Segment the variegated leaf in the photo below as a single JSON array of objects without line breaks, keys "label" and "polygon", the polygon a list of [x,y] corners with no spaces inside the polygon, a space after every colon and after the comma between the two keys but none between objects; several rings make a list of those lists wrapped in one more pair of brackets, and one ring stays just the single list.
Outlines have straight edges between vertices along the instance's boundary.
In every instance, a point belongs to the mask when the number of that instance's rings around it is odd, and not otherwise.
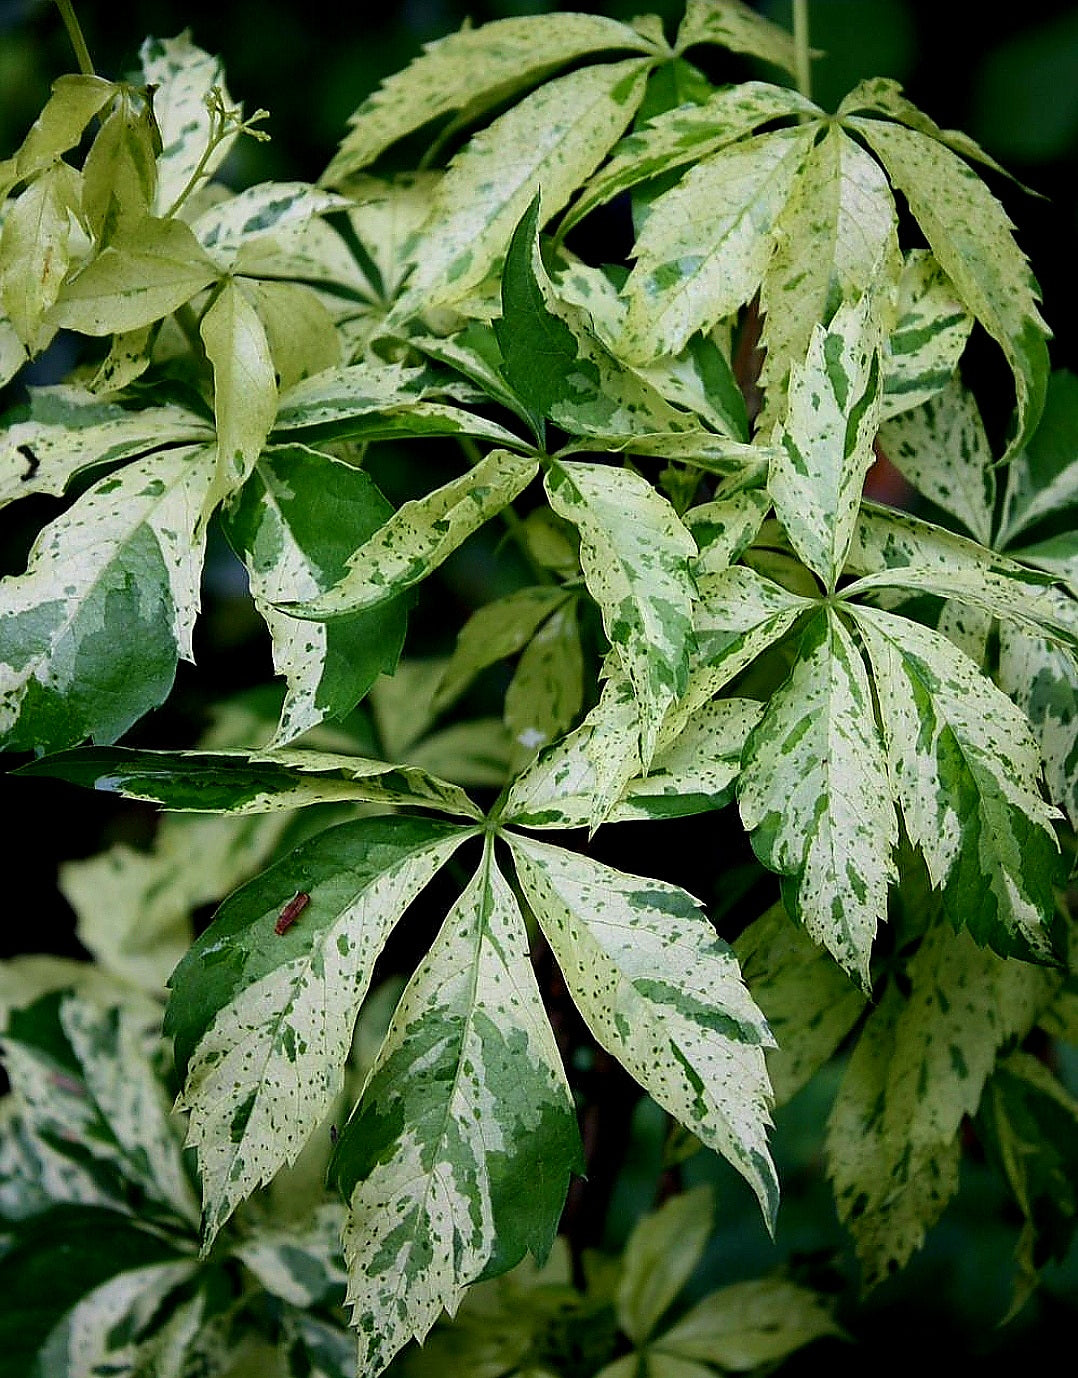
[{"label": "variegated leaf", "polygon": [[569,597],[568,593],[553,585],[538,585],[521,589],[489,603],[473,613],[458,634],[456,647],[439,684],[432,705],[440,711],[457,700],[481,671],[500,660],[521,651],[529,642],[543,622]]},{"label": "variegated leaf", "polygon": [[815,945],[787,916],[781,904],[776,904],[748,926],[733,944],[746,984],[767,1020],[778,1046],[767,1051],[766,1060],[777,1106],[788,1102],[831,1057],[859,1018],[866,1005],[865,997],[823,950]]},{"label": "variegated leaf", "polygon": [[731,949],[718,937],[693,898],[673,885],[623,874],[589,858],[513,834],[509,839],[522,889],[553,951],[572,996],[596,1040],[623,1064],[656,1101],[709,1147],[725,1156],[751,1185],[772,1228],[779,1189],[766,1144],[770,1095],[762,1050],[774,1042],[764,1020],[749,997]]},{"label": "variegated leaf", "polygon": [[437,567],[472,534],[522,493],[538,472],[538,461],[495,449],[467,472],[424,497],[406,503],[349,558],[345,573],[329,590],[303,602],[292,602],[281,605],[291,616],[316,620],[331,619],[373,608],[427,577]]},{"label": "variegated leaf", "polygon": [[[342,824],[321,833],[230,896],[174,973],[165,1028],[176,1040],[177,1065],[184,1077],[183,1106],[191,1112],[188,1143],[197,1149],[203,1188],[206,1248],[241,1200],[297,1156],[340,1088],[356,1016],[370,983],[374,962],[399,916],[470,833],[459,826],[392,816]],[[279,914],[298,891],[310,897],[295,921],[279,933]]]},{"label": "variegated leaf", "polygon": [[909,998],[892,982],[870,1016],[848,1066],[828,1123],[827,1158],[839,1215],[853,1233],[867,1286],[873,1286],[907,1262],[956,1189],[962,1118],[974,1114],[1000,1045],[1027,1032],[1052,990],[1055,978],[1022,962],[1006,961],[976,946],[967,933],[955,934],[937,923],[908,966]]},{"label": "variegated leaf", "polygon": [[545,485],[553,511],[575,525],[581,534],[581,562],[587,587],[599,606],[607,636],[619,655],[640,706],[640,749],[644,768],[649,764],[664,713],[686,687],[689,655],[693,642],[692,617],[693,583],[688,562],[696,553],[696,545],[668,502],[637,474],[605,465],[553,460],[548,468]]},{"label": "variegated leaf", "polygon": [[766,19],[741,0],[687,0],[684,17],[678,30],[675,51],[679,54],[698,44],[717,44],[735,52],[747,54],[778,66],[792,75],[796,74],[796,57],[793,39],[789,31]]},{"label": "variegated leaf", "polygon": [[461,300],[501,262],[514,229],[538,190],[541,197],[540,226],[567,203],[574,190],[592,173],[631,120],[643,96],[649,61],[635,58],[627,62],[589,66],[545,84],[475,136],[453,160],[436,193],[431,217],[418,236],[414,254],[416,267],[394,316],[401,321],[427,307]]},{"label": "variegated leaf", "polygon": [[60,160],[33,181],[6,212],[0,234],[0,305],[23,347],[33,356],[51,343],[57,323],[49,314],[58,297],[78,246],[77,218],[81,202],[80,174]]},{"label": "variegated leaf", "polygon": [[1072,827],[1078,828],[1078,666],[1070,654],[1049,642],[1004,624],[1000,628],[998,679],[1001,687],[1018,706],[1028,720],[1040,747],[1049,797],[1066,812]]},{"label": "variegated leaf", "polygon": [[1058,535],[1011,551],[1012,556],[1026,565],[1050,575],[1068,590],[1072,598],[1078,600],[1078,530],[1065,530]]},{"label": "variegated leaf", "polygon": [[1001,545],[1011,545],[1017,536],[1050,515],[1078,505],[1078,378],[1068,371],[1056,371],[1049,380],[1044,412],[1036,432],[1009,466],[1000,536]]},{"label": "variegated leaf", "polygon": [[573,13],[562,16],[554,26],[537,16],[504,19],[474,29],[470,27],[429,44],[410,66],[388,78],[355,112],[349,121],[351,128],[322,179],[332,187],[368,164],[395,141],[439,117],[460,110],[473,117],[562,66],[595,53],[622,50],[650,52],[652,45],[629,27],[600,16]]},{"label": "variegated leaf", "polygon": [[255,603],[270,630],[275,670],[286,678],[287,690],[273,744],[281,747],[327,718],[340,718],[352,710],[381,672],[393,673],[405,637],[406,611],[401,600],[392,600],[358,614],[324,623],[297,620],[278,611],[277,603],[317,596],[341,580],[357,544],[372,536],[393,511],[363,470],[297,445],[265,453],[223,517],[225,533],[246,566]]},{"label": "variegated leaf", "polygon": [[5,311],[0,296],[0,387],[5,387],[12,380],[27,361],[28,353]]},{"label": "variegated leaf", "polygon": [[103,401],[78,386],[62,384],[30,391],[29,415],[6,426],[0,436],[0,505],[35,492],[59,496],[73,476],[93,467],[113,464],[179,442],[213,439],[211,423],[195,412],[172,403],[138,410]]},{"label": "variegated leaf", "polygon": [[82,220],[93,242],[98,245],[109,242],[119,230],[128,229],[152,210],[157,180],[156,155],[160,148],[160,138],[149,100],[133,88],[125,86],[119,89],[99,127],[82,169]]},{"label": "variegated leaf", "polygon": [[940,633],[889,613],[863,607],[855,609],[860,633],[870,656],[887,746],[890,774],[909,837],[923,852],[933,886],[942,887],[943,904],[953,921],[1002,954],[1049,961],[1054,949],[1048,926],[1054,909],[1052,883],[1061,863],[1052,823],[1053,811],[1039,794],[1040,755],[1027,718]]},{"label": "variegated leaf", "polygon": [[557,739],[574,724],[584,704],[585,669],[578,622],[576,599],[558,608],[540,628],[525,648],[506,692],[502,719],[514,743],[518,760],[529,761],[538,749]]},{"label": "variegated leaf", "polygon": [[158,331],[157,323],[134,330],[113,335],[108,352],[87,384],[87,389],[97,396],[127,388],[141,377],[150,365],[152,351]]},{"label": "variegated leaf", "polygon": [[62,1204],[109,1205],[111,1199],[84,1167],[50,1148],[34,1131],[30,1116],[23,1114],[16,1094],[7,1094],[0,1099],[0,1211],[9,1229],[11,1223],[33,1216]]},{"label": "variegated leaf", "polygon": [[335,1304],[342,1298],[346,1282],[341,1240],[345,1216],[342,1206],[338,1201],[325,1201],[295,1221],[270,1222],[245,1235],[235,1248],[235,1253],[269,1293],[297,1307],[312,1308],[324,1303]]},{"label": "variegated leaf", "polygon": [[766,489],[752,488],[725,498],[703,503],[689,509],[683,520],[700,550],[694,567],[697,576],[721,573],[732,565],[755,538],[771,506],[771,499]]},{"label": "variegated leaf", "polygon": [[358,265],[370,292],[379,303],[389,304],[397,296],[408,271],[406,246],[430,214],[435,190],[443,174],[438,171],[400,172],[387,179],[353,175],[344,186],[353,207],[349,214],[350,223],[368,256],[367,266]]},{"label": "variegated leaf", "polygon": [[1013,239],[1010,221],[999,202],[962,158],[931,136],[898,124],[854,116],[845,122],[863,136],[884,165],[894,186],[902,192],[936,259],[971,312],[1002,348],[1013,373],[1018,407],[1018,425],[1003,459],[1011,459],[1029,439],[1042,410],[1049,368],[1046,340],[1048,330],[1037,308],[1038,290],[1025,258]]},{"label": "variegated leaf", "polygon": [[742,819],[761,862],[788,879],[784,892],[791,915],[868,991],[871,946],[879,924],[885,919],[888,883],[895,873],[891,854],[899,836],[882,743],[875,721],[871,688],[859,651],[836,612],[827,609],[807,626],[791,676],[774,695],[747,745],[738,791]]},{"label": "variegated leaf", "polygon": [[881,401],[881,416],[886,420],[919,405],[944,388],[956,371],[974,321],[944,272],[927,251],[913,250],[908,254],[898,282],[894,306],[894,324],[884,344],[883,361],[884,392]]},{"label": "variegated leaf", "polygon": [[237,490],[250,475],[262,451],[276,415],[278,394],[275,373],[266,333],[258,314],[233,279],[228,280],[200,321],[200,333],[214,376],[214,405],[217,433],[217,479],[211,502]]},{"label": "variegated leaf", "polygon": [[699,161],[751,134],[760,125],[795,115],[818,117],[821,111],[795,91],[763,82],[748,82],[715,91],[702,105],[681,104],[656,116],[621,140],[604,166],[589,181],[562,220],[558,233],[560,238],[593,209],[644,180],[664,174],[691,161]]},{"label": "variegated leaf", "polygon": [[873,446],[879,423],[880,370],[878,324],[873,313],[871,296],[866,293],[856,305],[841,305],[828,326],[814,325],[806,360],[790,369],[788,414],[777,430],[768,486],[777,514],[796,553],[819,577],[829,592],[833,592],[850,548],[865,476],[875,457]]},{"label": "variegated leaf", "polygon": [[224,271],[250,269],[248,263],[237,260],[249,246],[257,252],[257,244],[252,242],[308,221],[315,216],[349,208],[351,203],[345,198],[301,182],[265,182],[248,188],[203,210],[193,222],[191,227],[200,244]]},{"label": "variegated leaf", "polygon": [[203,546],[198,521],[213,478],[213,449],[181,446],[137,461],[89,489],[68,511],[42,531],[31,552],[27,572],[0,583],[0,733],[12,749],[60,749],[92,735],[97,740],[113,741],[146,711],[162,702],[172,685],[178,657],[191,659],[191,636],[197,611]]},{"label": "variegated leaf", "polygon": [[341,365],[342,344],[333,318],[319,294],[305,283],[249,280],[242,283],[243,294],[257,313],[265,332],[279,387],[285,391],[308,377]]},{"label": "variegated leaf", "polygon": [[[767,418],[779,421],[785,412],[786,389],[793,368],[801,365],[809,351],[816,324],[828,320],[836,304],[866,298],[865,310],[879,309],[871,299],[875,293],[883,294],[898,277],[901,266],[895,205],[886,178],[878,163],[837,126],[831,126],[809,152],[774,227],[775,245],[761,283],[760,308],[764,316],[761,344],[767,350],[759,378],[767,399]],[[842,334],[839,322],[833,319],[829,331]]]},{"label": "variegated leaf", "polygon": [[760,135],[724,149],[696,166],[672,189],[653,202],[635,247],[636,264],[624,288],[629,302],[622,350],[630,360],[646,362],[660,355],[679,352],[696,330],[707,330],[749,301],[759,286],[772,251],[771,229],[790,193],[795,176],[811,148],[815,130],[807,126]]},{"label": "variegated leaf", "polygon": [[956,375],[929,400],[884,424],[880,433],[880,443],[889,460],[928,498],[955,518],[985,547],[991,544],[996,492],[993,458],[975,398]]},{"label": "variegated leaf", "polygon": [[584,1166],[573,1102],[529,960],[527,932],[514,895],[496,866],[490,838],[479,870],[450,914],[405,991],[363,1095],[337,1147],[330,1174],[350,1205],[344,1245],[349,1266],[349,1299],[360,1342],[359,1371],[376,1376],[409,1337],[423,1339],[443,1307],[454,1312],[468,1283],[506,1271],[530,1250],[541,1263],[550,1250],[572,1171]]}]

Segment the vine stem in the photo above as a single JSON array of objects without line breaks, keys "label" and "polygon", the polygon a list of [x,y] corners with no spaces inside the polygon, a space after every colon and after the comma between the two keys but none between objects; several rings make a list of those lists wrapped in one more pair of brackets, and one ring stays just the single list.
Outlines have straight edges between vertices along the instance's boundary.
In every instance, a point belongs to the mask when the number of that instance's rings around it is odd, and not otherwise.
[{"label": "vine stem", "polygon": [[793,17],[797,89],[807,99],[811,99],[811,54],[809,32],[808,0],[793,0]]},{"label": "vine stem", "polygon": [[70,0],[55,0],[77,60],[81,74],[89,76],[96,75],[86,42],[72,4]]}]

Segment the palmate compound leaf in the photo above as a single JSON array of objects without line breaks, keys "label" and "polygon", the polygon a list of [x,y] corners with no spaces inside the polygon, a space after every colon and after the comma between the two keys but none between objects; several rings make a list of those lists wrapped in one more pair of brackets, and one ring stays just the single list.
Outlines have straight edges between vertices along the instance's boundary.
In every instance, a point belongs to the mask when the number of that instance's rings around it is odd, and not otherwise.
[{"label": "palmate compound leaf", "polygon": [[283,603],[282,610],[297,618],[317,620],[330,619],[371,609],[418,583],[440,565],[462,542],[521,493],[538,473],[538,461],[496,449],[479,461],[472,469],[420,499],[407,502],[350,557],[344,574],[330,589],[307,601]]},{"label": "palmate compound leaf", "polygon": [[423,54],[405,69],[388,78],[350,117],[351,129],[321,180],[333,187],[375,159],[385,149],[405,135],[446,114],[464,110],[464,117],[476,116],[526,86],[534,84],[559,67],[596,53],[621,51],[650,52],[653,46],[634,29],[607,18],[585,14],[563,14],[555,25],[538,16],[505,19],[474,28],[469,27],[425,46]]},{"label": "palmate compound leaf", "polygon": [[1003,955],[1051,962],[1054,948],[1050,925],[1054,910],[1053,881],[1061,875],[1061,856],[1051,821],[1056,814],[1040,794],[1041,755],[1025,715],[940,633],[895,615],[862,606],[851,608],[871,661],[887,749],[889,774],[909,838],[923,853],[933,886],[941,888],[944,911],[954,923]]},{"label": "palmate compound leaf", "polygon": [[850,1060],[828,1123],[827,1158],[839,1215],[852,1232],[867,1286],[872,1286],[906,1263],[957,1187],[961,1121],[975,1112],[1000,1046],[1024,1036],[1060,982],[1054,974],[1021,962],[1003,959],[977,946],[968,933],[955,934],[939,923],[932,927],[907,968],[908,997],[892,982],[871,1014]]},{"label": "palmate compound leaf", "polygon": [[145,712],[161,703],[171,688],[179,656],[191,660],[191,635],[197,611],[204,533],[199,522],[214,475],[213,448],[184,446],[139,459],[95,484],[69,510],[43,530],[32,549],[26,573],[0,583],[0,735],[9,749],[62,749],[90,736],[99,741],[114,740]]},{"label": "palmate compound leaf", "polygon": [[738,793],[742,819],[758,856],[769,868],[788,878],[784,891],[789,909],[815,941],[825,946],[843,967],[868,991],[870,950],[878,925],[885,919],[888,883],[895,873],[891,854],[898,837],[882,741],[875,723],[870,683],[858,649],[837,612],[828,608],[808,623],[790,677],[773,696],[745,748]]},{"label": "palmate compound leaf", "polygon": [[694,587],[689,564],[697,547],[671,505],[637,473],[608,465],[551,460],[544,485],[553,511],[577,527],[581,537],[580,559],[588,589],[599,606],[606,634],[617,654],[639,701],[639,736],[642,764],[647,769],[665,712],[686,687],[692,637],[692,606]]},{"label": "palmate compound leaf", "polygon": [[286,600],[312,597],[334,586],[344,576],[350,554],[392,516],[392,508],[364,471],[303,446],[289,446],[265,452],[223,515],[224,532],[247,568],[252,596],[271,633],[274,669],[286,678],[287,690],[273,744],[281,747],[327,718],[343,718],[364,695],[381,672],[391,673],[400,655],[406,627],[406,608],[400,598],[354,615],[319,623],[283,615],[275,605]]},{"label": "palmate compound leaf", "polygon": [[516,834],[508,836],[522,890],[555,956],[572,997],[596,1040],[625,1066],[652,1098],[707,1145],[727,1158],[751,1185],[772,1228],[778,1201],[778,1184],[766,1144],[770,1095],[763,1050],[774,1042],[765,1021],[749,996],[731,949],[719,938],[694,899],[683,890],[660,881],[631,876],[576,854]]},{"label": "palmate compound leaf", "polygon": [[492,839],[488,838],[479,870],[456,904],[406,989],[357,1108],[339,1141],[329,1174],[350,1205],[344,1240],[349,1267],[348,1299],[359,1334],[359,1372],[375,1376],[410,1337],[423,1338],[443,1308],[454,1312],[469,1282],[503,1273],[531,1251],[541,1263],[550,1250],[572,1172],[584,1167],[573,1102],[528,956],[527,932],[519,906],[495,863]]},{"label": "palmate compound leaf", "polygon": [[[176,1062],[185,1080],[181,1103],[191,1113],[188,1142],[197,1149],[203,1186],[206,1248],[237,1205],[287,1163],[293,1162],[340,1088],[356,1016],[370,983],[374,962],[399,917],[473,829],[419,818],[381,817],[340,824],[319,834],[230,896],[174,973],[165,1029],[176,1041]],[[294,921],[279,933],[281,911],[298,892],[310,897]]]}]

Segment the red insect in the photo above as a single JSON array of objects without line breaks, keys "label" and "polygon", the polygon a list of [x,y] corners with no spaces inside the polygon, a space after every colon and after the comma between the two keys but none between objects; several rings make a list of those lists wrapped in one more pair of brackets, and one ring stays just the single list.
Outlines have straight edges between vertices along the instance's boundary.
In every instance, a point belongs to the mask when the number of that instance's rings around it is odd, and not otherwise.
[{"label": "red insect", "polygon": [[274,930],[277,935],[282,935],[287,931],[310,902],[310,895],[302,891],[298,891],[283,907],[274,925]]}]

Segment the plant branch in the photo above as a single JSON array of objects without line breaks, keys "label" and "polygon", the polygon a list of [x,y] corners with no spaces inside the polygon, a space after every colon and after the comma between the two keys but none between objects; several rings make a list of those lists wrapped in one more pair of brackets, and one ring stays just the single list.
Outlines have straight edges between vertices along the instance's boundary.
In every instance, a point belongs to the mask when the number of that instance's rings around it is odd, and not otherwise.
[{"label": "plant branch", "polygon": [[809,31],[808,0],[793,0],[794,35],[797,89],[807,99],[811,99],[811,55]]},{"label": "plant branch", "polygon": [[70,0],[55,0],[77,60],[81,74],[91,76],[96,75],[86,42],[72,4]]}]

